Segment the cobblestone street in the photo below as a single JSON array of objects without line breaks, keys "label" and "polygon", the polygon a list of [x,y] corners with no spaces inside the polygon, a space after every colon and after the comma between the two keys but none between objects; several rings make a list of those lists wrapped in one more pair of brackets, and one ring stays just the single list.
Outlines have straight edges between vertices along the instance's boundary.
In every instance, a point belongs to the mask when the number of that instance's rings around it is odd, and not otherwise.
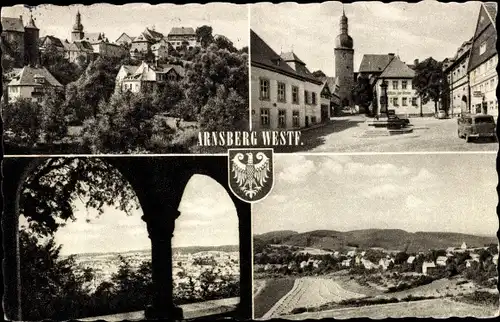
[{"label": "cobblestone street", "polygon": [[413,133],[385,136],[376,135],[383,132],[381,129],[375,130],[367,124],[372,120],[362,115],[337,117],[325,126],[302,132],[302,146],[279,149],[275,149],[275,152],[408,152],[463,151],[498,151],[498,143],[491,140],[479,140],[468,143],[457,137],[457,118],[447,119],[437,119],[432,117],[410,118],[410,123],[413,128]]}]

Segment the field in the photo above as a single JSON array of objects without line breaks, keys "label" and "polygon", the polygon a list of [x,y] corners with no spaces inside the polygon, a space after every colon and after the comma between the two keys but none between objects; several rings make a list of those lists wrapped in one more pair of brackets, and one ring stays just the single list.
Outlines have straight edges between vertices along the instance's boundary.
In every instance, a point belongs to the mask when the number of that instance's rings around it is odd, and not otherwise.
[{"label": "field", "polygon": [[[277,302],[291,290],[294,284],[294,278],[280,278],[278,279],[271,279],[265,281],[265,285],[254,297],[254,318],[262,318],[271,308]],[[256,284],[260,283],[258,279],[253,282]]]},{"label": "field", "polygon": [[297,320],[329,318],[342,319],[368,317],[374,319],[389,318],[419,317],[422,318],[429,317],[442,318],[454,316],[459,317],[473,316],[474,317],[487,317],[498,316],[498,312],[491,308],[487,308],[464,303],[455,302],[448,299],[433,299],[429,300],[425,300],[376,305],[360,307],[346,308],[317,312],[311,312],[293,315],[284,316],[281,318]]},{"label": "field", "polygon": [[276,303],[263,317],[265,318],[269,318],[290,313],[295,309],[304,308],[313,308],[318,307],[324,304],[335,302],[337,303],[343,300],[366,297],[365,295],[349,291],[344,289],[332,279],[324,278],[314,278],[307,277],[296,279],[292,290]]}]

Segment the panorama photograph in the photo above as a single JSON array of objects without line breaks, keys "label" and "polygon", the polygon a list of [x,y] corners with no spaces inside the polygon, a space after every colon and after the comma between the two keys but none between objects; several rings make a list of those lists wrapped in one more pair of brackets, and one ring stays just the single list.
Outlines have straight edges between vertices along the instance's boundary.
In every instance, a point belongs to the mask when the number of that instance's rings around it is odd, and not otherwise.
[{"label": "panorama photograph", "polygon": [[495,210],[498,202],[496,191],[497,179],[495,168],[496,153],[454,155],[442,154],[345,156],[323,156],[279,155],[275,161],[275,182],[272,194],[253,206],[254,292],[254,318],[259,320],[280,319],[298,320],[332,318],[338,319],[357,318],[404,318],[491,317],[498,316],[499,301],[497,264],[499,245],[496,235],[499,225]]},{"label": "panorama photograph", "polygon": [[[233,197],[227,186],[227,172],[210,170],[210,164],[224,159],[224,157],[171,157],[155,159],[136,157],[99,158],[95,157],[6,158],[3,171],[9,171],[4,187],[19,187],[8,191],[10,203],[6,205],[2,223],[5,258],[4,273],[5,286],[4,307],[8,320],[36,321],[47,320],[113,321],[154,319],[177,320],[204,318],[251,318],[251,304],[242,303],[241,298],[251,299],[251,283],[250,260],[240,259],[242,243],[249,246],[243,257],[251,258],[249,230],[247,235],[239,230],[239,218],[250,214],[250,206]],[[240,279],[241,271],[248,271],[248,277]]]},{"label": "panorama photograph", "polygon": [[433,0],[427,0],[416,3],[361,1],[351,3],[331,2],[305,4],[287,3],[260,3],[251,5],[250,16],[251,77],[251,126],[254,131],[285,131],[300,130],[302,145],[277,147],[276,152],[410,152],[433,151],[498,151],[496,125],[498,114],[496,91],[498,80],[496,69],[498,58],[496,47],[497,33],[496,26],[497,4],[492,2],[443,3]]},{"label": "panorama photograph", "polygon": [[197,145],[199,131],[248,130],[249,115],[248,100],[248,7],[225,3],[178,5],[164,4],[154,5],[138,3],[119,6],[108,4],[58,6],[52,5],[1,7],[2,109],[5,153],[10,155],[31,154],[94,154],[201,153],[214,151]]}]

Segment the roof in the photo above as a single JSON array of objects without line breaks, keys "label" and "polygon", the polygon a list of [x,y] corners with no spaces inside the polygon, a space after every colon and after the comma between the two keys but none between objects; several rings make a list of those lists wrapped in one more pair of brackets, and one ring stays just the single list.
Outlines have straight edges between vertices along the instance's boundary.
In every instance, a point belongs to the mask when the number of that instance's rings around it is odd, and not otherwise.
[{"label": "roof", "polygon": [[91,44],[87,41],[75,41],[69,45],[69,50],[78,51],[92,51],[93,53],[93,48]]},{"label": "roof", "polygon": [[2,31],[6,31],[25,32],[24,28],[22,18],[2,17],[1,18]]},{"label": "roof", "polygon": [[161,68],[161,72],[165,72],[166,73],[173,69],[174,71],[175,69],[176,73],[182,77],[184,77],[185,73],[185,69],[182,66],[178,65],[172,65],[166,64],[168,65],[160,65],[159,67]]},{"label": "roof", "polygon": [[[496,18],[496,4],[492,3],[483,3],[479,11],[478,17],[469,58],[468,72],[470,72],[485,62],[492,57],[497,54],[496,47],[497,33],[495,24]],[[486,44],[485,52],[481,52],[481,45]]]},{"label": "roof", "polygon": [[330,92],[335,95],[338,95],[338,90],[337,90],[339,85],[338,82],[338,78],[334,77],[328,77],[328,76],[322,78],[323,84],[325,84],[327,85]]},{"label": "roof", "polygon": [[41,67],[37,68],[38,67],[25,66],[12,80],[7,86],[39,86],[40,84],[35,82],[35,76],[40,76],[45,78],[48,83],[52,86],[63,87],[57,80],[45,67]]},{"label": "roof", "polygon": [[45,46],[52,45],[58,47],[64,47],[64,45],[62,41],[58,38],[54,36],[48,35],[47,36],[41,37],[39,40],[40,47],[41,46]]},{"label": "roof", "polygon": [[168,35],[170,36],[175,35],[196,35],[195,30],[191,27],[173,27],[169,33]]},{"label": "roof", "polygon": [[493,25],[496,25],[497,6],[497,3],[491,2],[487,2],[489,3],[484,3],[482,4],[486,10],[489,16],[493,23]]},{"label": "roof", "polygon": [[438,256],[436,259],[436,261],[446,261],[447,259],[447,257],[445,256]]},{"label": "roof", "polygon": [[131,41],[133,40],[133,37],[131,37],[127,34],[124,31],[116,40],[115,42],[119,42],[122,37]]},{"label": "roof", "polygon": [[152,29],[146,28],[144,32],[143,33],[147,36],[148,36],[153,39],[158,40],[164,37],[163,34]]},{"label": "roof", "polygon": [[104,38],[101,34],[102,33],[86,33],[88,32],[84,33],[84,37],[83,40],[85,40],[91,43],[95,43],[100,41],[100,40]]},{"label": "roof", "polygon": [[359,69],[359,73],[365,73],[382,72],[385,68],[390,62],[394,56],[387,54],[365,54],[362,59]]},{"label": "roof", "polygon": [[305,65],[305,64],[293,51],[291,52],[281,53],[280,57],[285,61],[295,61]]},{"label": "roof", "polygon": [[407,65],[403,62],[397,57],[394,57],[391,61],[386,67],[380,76],[380,78],[413,78],[415,75],[415,71],[413,70]]},{"label": "roof", "polygon": [[306,68],[302,71],[297,72],[291,67],[259,36],[252,30],[250,30],[251,35],[250,39],[251,61],[254,66],[271,70],[285,75],[314,83],[320,85],[322,81],[312,76]]}]

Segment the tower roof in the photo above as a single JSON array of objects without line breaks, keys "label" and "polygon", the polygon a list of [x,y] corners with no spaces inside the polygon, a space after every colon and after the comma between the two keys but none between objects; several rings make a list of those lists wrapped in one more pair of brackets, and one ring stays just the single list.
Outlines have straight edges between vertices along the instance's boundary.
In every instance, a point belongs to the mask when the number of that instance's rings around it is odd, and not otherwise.
[{"label": "tower roof", "polygon": [[282,53],[280,56],[283,60],[287,62],[292,61],[298,62],[299,63],[305,65],[305,63],[293,52],[284,52],[286,53]]},{"label": "tower roof", "polygon": [[76,31],[83,32],[83,25],[81,23],[81,16],[79,11],[77,11],[75,23],[73,27],[73,31]]},{"label": "tower roof", "polygon": [[31,29],[35,29],[39,30],[36,26],[32,15],[31,15],[29,20],[26,26],[24,27],[27,28]]}]

